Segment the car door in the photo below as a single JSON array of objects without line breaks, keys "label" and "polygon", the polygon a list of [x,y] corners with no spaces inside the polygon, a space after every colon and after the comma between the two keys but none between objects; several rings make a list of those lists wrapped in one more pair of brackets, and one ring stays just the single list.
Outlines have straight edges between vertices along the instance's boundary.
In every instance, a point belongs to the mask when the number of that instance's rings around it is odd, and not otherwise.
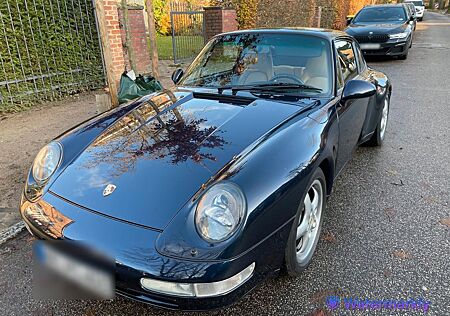
[{"label": "car door", "polygon": [[[346,102],[339,101],[336,106],[337,110],[339,129],[339,139],[336,163],[336,170],[340,171],[351,157],[353,152],[357,145],[359,140],[366,116],[369,98],[347,100]],[[336,73],[337,95],[340,96],[346,83],[352,80],[358,79],[365,80],[361,75],[356,58],[354,41],[348,38],[335,39]]]}]

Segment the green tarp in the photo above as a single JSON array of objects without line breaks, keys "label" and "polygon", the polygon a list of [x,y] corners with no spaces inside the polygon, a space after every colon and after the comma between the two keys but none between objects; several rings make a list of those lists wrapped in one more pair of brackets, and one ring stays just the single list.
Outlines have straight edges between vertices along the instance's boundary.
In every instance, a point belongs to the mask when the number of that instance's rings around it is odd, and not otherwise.
[{"label": "green tarp", "polygon": [[121,104],[145,95],[147,95],[156,91],[160,91],[163,89],[161,83],[153,77],[149,76],[145,76],[139,75],[134,81],[124,72],[121,77],[119,92],[118,94],[119,104]]}]

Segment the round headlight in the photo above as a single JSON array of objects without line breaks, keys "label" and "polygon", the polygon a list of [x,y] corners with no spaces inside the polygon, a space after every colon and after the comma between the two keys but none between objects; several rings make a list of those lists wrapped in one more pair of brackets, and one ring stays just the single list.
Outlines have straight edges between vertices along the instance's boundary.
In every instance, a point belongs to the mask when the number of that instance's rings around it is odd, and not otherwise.
[{"label": "round headlight", "polygon": [[40,150],[35,159],[33,164],[32,171],[32,175],[36,182],[44,182],[50,178],[57,168],[60,162],[62,155],[62,149],[61,145],[57,142],[51,142]]},{"label": "round headlight", "polygon": [[226,240],[236,231],[243,219],[246,211],[246,205],[245,196],[237,185],[227,182],[223,182],[213,186],[201,197],[196,209],[195,218],[195,222],[198,232],[203,239],[209,242],[220,242]]}]

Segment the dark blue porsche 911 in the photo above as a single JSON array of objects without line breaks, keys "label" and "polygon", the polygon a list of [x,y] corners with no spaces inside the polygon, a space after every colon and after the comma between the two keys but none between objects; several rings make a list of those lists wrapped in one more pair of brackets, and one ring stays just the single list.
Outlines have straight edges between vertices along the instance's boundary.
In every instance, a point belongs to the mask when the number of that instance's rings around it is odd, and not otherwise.
[{"label": "dark blue porsche 911", "polygon": [[[335,179],[359,144],[381,145],[385,136],[392,88],[387,76],[367,66],[356,41],[343,32],[311,29],[274,29],[242,31],[218,35],[211,39],[185,72],[177,69],[172,76],[177,88],[152,94],[99,115],[59,136],[39,152],[29,173],[20,208],[21,215],[29,231],[39,239],[81,242],[113,259],[115,280],[112,285],[117,294],[170,309],[203,310],[221,307],[233,303],[270,275],[284,269],[293,276],[301,274],[311,261],[319,238],[327,198],[331,193]],[[76,269],[76,258],[65,268],[66,262],[53,251],[51,263],[58,262],[60,272],[68,274],[97,275],[94,268]],[[97,278],[90,289],[102,288],[101,278]],[[89,276],[85,284],[94,282]]]}]

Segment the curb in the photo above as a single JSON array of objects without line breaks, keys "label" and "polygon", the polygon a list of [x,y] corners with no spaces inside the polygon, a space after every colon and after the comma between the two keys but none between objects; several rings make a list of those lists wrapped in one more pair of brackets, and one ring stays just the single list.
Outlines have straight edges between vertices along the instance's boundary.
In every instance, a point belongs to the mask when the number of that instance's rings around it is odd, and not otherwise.
[{"label": "curb", "polygon": [[0,233],[0,245],[13,238],[19,234],[25,227],[23,221],[21,221],[13,225],[1,232]]}]

